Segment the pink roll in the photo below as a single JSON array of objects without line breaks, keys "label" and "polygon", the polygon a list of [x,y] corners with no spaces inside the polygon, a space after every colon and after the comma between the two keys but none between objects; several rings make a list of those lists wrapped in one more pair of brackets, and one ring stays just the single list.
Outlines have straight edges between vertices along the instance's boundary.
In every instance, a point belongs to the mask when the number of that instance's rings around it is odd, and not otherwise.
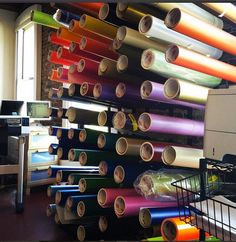
[{"label": "pink roll", "polygon": [[171,207],[175,207],[177,206],[177,202],[169,202],[165,201],[165,202],[152,201],[148,200],[141,196],[118,196],[115,200],[114,205],[114,209],[116,214],[118,218],[125,217],[138,216],[139,214],[140,208],[145,208],[143,207],[150,208],[154,207],[156,208]]},{"label": "pink roll", "polygon": [[111,207],[114,205],[114,202],[117,196],[133,196],[137,195],[137,191],[136,193],[135,189],[129,189],[123,188],[125,189],[115,188],[111,188],[105,189],[107,188],[103,188],[99,190],[97,198],[99,205],[104,208]]},{"label": "pink roll", "polygon": [[156,132],[170,134],[182,135],[197,136],[201,137],[204,136],[204,122],[187,119],[154,114],[148,113],[142,113],[139,118],[138,121],[138,125],[140,130],[146,132]]}]

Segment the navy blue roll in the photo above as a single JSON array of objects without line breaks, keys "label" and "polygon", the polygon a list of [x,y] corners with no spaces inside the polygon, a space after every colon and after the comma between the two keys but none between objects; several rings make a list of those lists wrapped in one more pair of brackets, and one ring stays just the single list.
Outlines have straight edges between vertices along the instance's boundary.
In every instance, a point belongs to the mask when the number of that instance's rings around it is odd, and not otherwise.
[{"label": "navy blue roll", "polygon": [[79,191],[78,187],[77,189],[67,190],[59,190],[56,192],[55,199],[55,203],[60,206],[64,206],[68,197],[71,196],[75,196],[83,194]]},{"label": "navy blue roll", "polygon": [[67,206],[70,210],[75,211],[77,210],[77,205],[81,200],[86,199],[93,198],[97,199],[97,194],[93,194],[89,195],[84,195],[72,196],[68,197],[69,203],[68,201]]},{"label": "navy blue roll", "polygon": [[50,145],[48,149],[48,153],[51,155],[57,155],[57,152],[59,145],[55,143],[54,143],[50,144]]},{"label": "navy blue roll", "polygon": [[49,108],[49,116],[52,117],[57,118],[57,116],[58,108],[54,108],[53,107]]},{"label": "navy blue roll", "polygon": [[158,163],[152,164],[144,163],[132,162],[130,161],[129,163],[121,164],[116,167],[114,171],[114,179],[116,183],[121,183],[126,186],[132,186],[133,184],[133,183],[140,174],[148,170],[157,170],[161,168],[162,168],[163,165]]},{"label": "navy blue roll", "polygon": [[60,118],[64,119],[68,119],[66,116],[67,109],[65,108],[59,108],[57,113],[57,117]]},{"label": "navy blue roll", "polygon": [[47,192],[47,196],[50,197],[54,197],[57,191],[60,190],[68,190],[77,189],[79,188],[78,185],[52,185],[48,187]]},{"label": "navy blue roll", "polygon": [[112,177],[113,177],[114,171],[116,166],[120,164],[122,162],[112,161],[101,161],[99,164],[99,173],[101,176]]},{"label": "navy blue roll", "polygon": [[51,177],[55,178],[58,170],[81,170],[81,171],[85,170],[98,171],[98,167],[96,166],[78,166],[80,167],[76,166],[63,166],[55,165],[51,165],[50,167],[49,165],[48,172],[48,176]]},{"label": "navy blue roll", "polygon": [[65,138],[68,139],[68,134],[69,128],[65,128],[61,127],[59,128],[58,128],[57,132],[57,136],[58,140],[63,139],[63,137],[67,137]]},{"label": "navy blue roll", "polygon": [[54,126],[50,126],[48,130],[48,134],[51,136],[56,136],[57,134],[58,127],[59,128],[61,127]]},{"label": "navy blue roll", "polygon": [[60,23],[65,24],[63,25],[69,26],[70,21],[74,19],[75,20],[79,20],[80,18],[80,16],[64,10],[58,9],[55,14],[54,17],[54,19]]},{"label": "navy blue roll", "polygon": [[164,219],[168,218],[185,216],[189,216],[189,212],[188,209],[181,208],[175,207],[170,207],[168,208],[144,208],[140,210],[139,215],[139,221],[142,227],[146,228],[152,226],[160,224]]}]

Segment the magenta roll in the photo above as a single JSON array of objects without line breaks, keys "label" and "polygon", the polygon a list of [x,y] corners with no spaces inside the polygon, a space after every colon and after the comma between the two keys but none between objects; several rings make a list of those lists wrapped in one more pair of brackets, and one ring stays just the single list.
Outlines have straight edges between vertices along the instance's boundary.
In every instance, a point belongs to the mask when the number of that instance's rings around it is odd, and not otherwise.
[{"label": "magenta roll", "polygon": [[115,212],[118,218],[126,217],[137,216],[139,215],[140,208],[154,208],[175,207],[177,206],[177,202],[166,202],[168,201],[162,202],[148,200],[141,196],[119,196],[115,199],[114,206]]},{"label": "magenta roll", "polygon": [[204,136],[204,122],[187,119],[180,118],[167,116],[148,113],[142,113],[139,117],[138,121],[138,125],[140,130],[146,132],[150,131],[151,132],[156,132],[163,133],[180,135],[197,136],[201,137]]},{"label": "magenta roll", "polygon": [[203,105],[193,103],[182,101],[171,99],[166,98],[164,95],[164,85],[159,83],[153,82],[147,80],[142,83],[140,90],[141,97],[145,100],[148,100],[153,101],[166,103],[175,105],[179,105],[192,108],[203,110],[206,107]]},{"label": "magenta roll", "polygon": [[79,44],[77,44],[73,42],[70,45],[69,52],[79,56],[83,58],[84,58],[92,60],[99,62],[100,62],[103,58],[92,53],[91,53],[81,50]]},{"label": "magenta roll", "polygon": [[99,190],[97,198],[98,202],[103,208],[112,207],[117,196],[133,196],[137,195],[137,191],[136,193],[135,189],[121,188],[120,188],[103,188]]},{"label": "magenta roll", "polygon": [[62,47],[59,47],[57,51],[57,57],[60,58],[64,59],[70,62],[72,63],[70,64],[78,64],[78,63],[82,58],[82,56],[77,55],[73,53],[69,52],[69,50]]},{"label": "magenta roll", "polygon": [[56,70],[58,70],[58,76],[61,80],[66,81],[68,80],[68,69],[61,67],[60,67]]}]

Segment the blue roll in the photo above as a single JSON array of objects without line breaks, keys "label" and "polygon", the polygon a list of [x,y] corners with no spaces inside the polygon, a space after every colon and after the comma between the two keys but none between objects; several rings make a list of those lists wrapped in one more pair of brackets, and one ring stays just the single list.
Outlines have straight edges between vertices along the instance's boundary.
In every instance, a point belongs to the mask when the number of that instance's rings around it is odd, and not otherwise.
[{"label": "blue roll", "polygon": [[152,226],[160,224],[164,219],[168,218],[185,216],[189,216],[189,212],[188,209],[181,208],[175,207],[170,207],[168,208],[144,208],[140,210],[139,215],[139,221],[142,227],[146,228]]},{"label": "blue roll", "polygon": [[74,19],[75,20],[79,20],[80,18],[80,16],[75,14],[73,14],[64,10],[58,9],[54,15],[53,16],[54,19],[61,24],[67,27],[69,27],[70,22]]},{"label": "blue roll", "polygon": [[99,164],[99,173],[101,176],[112,177],[113,177],[114,171],[116,166],[120,164],[122,162],[112,161],[101,161]]},{"label": "blue roll", "polygon": [[62,128],[60,127],[54,126],[50,126],[48,130],[48,134],[51,136],[57,136],[57,132],[58,128]]},{"label": "blue roll", "polygon": [[97,199],[97,194],[93,194],[89,195],[85,195],[71,196],[67,198],[71,200],[71,205],[70,208],[69,206],[70,210],[75,211],[77,210],[77,204],[81,201],[85,199]]},{"label": "blue roll", "polygon": [[50,145],[48,149],[49,154],[52,155],[57,155],[57,152],[59,145],[55,143],[54,143],[50,144]]},{"label": "blue roll", "polygon": [[60,206],[65,206],[66,201],[69,196],[77,196],[83,194],[79,191],[78,187],[77,189],[67,190],[59,190],[56,192],[55,199],[56,204]]},{"label": "blue roll", "polygon": [[51,165],[50,167],[49,165],[48,172],[48,176],[54,178],[55,178],[58,170],[79,170],[84,171],[82,170],[87,170],[91,169],[92,170],[97,170],[98,172],[98,166],[78,166],[80,167],[76,166],[63,166],[55,165]]},{"label": "blue roll", "polygon": [[60,190],[68,190],[77,189],[79,188],[78,185],[52,185],[48,187],[47,192],[47,196],[50,197],[54,197],[57,191]]}]

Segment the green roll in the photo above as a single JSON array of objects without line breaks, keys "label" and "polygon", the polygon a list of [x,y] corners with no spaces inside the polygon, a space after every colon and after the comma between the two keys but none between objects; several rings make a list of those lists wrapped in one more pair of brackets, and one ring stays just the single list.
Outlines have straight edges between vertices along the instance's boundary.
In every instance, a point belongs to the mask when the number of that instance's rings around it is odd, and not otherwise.
[{"label": "green roll", "polygon": [[112,160],[120,160],[124,158],[118,155],[114,152],[105,151],[93,150],[88,150],[90,151],[85,151],[80,153],[80,155],[79,160],[81,165],[86,166],[98,166],[101,161]]},{"label": "green roll", "polygon": [[122,187],[122,185],[120,184],[115,183],[115,182],[113,178],[81,178],[79,182],[79,187],[81,192],[91,193],[95,192],[94,193],[98,192],[101,188],[113,188]]},{"label": "green roll", "polygon": [[149,241],[153,242],[158,241],[164,241],[163,237],[161,236],[158,237],[148,238],[145,240],[142,241]]},{"label": "green roll", "polygon": [[102,177],[98,174],[83,174],[71,173],[68,177],[68,181],[69,185],[78,185],[80,179],[83,178],[95,178]]},{"label": "green roll", "polygon": [[115,151],[116,141],[123,135],[116,134],[106,133],[102,133],[98,136],[97,145],[98,143],[98,148],[105,150]]},{"label": "green roll", "polygon": [[103,208],[98,204],[97,199],[96,197],[90,197],[86,198],[86,197],[82,199],[81,200],[77,206],[77,213],[79,217],[95,216],[104,215],[110,213],[110,215],[113,211],[113,208]]},{"label": "green roll", "polygon": [[57,22],[53,19],[53,16],[42,12],[41,11],[33,10],[31,13],[31,21],[32,21],[38,24],[48,27],[56,29],[58,29],[63,26]]},{"label": "green roll", "polygon": [[97,146],[97,141],[98,137],[101,132],[102,131],[98,131],[90,129],[82,129],[79,134],[79,138],[80,142],[93,145],[96,146]]},{"label": "green roll", "polygon": [[210,87],[214,87],[220,84],[221,83],[221,79],[199,72],[183,67],[169,63],[167,62],[165,58],[165,54],[161,52],[154,49],[148,49],[143,52],[141,60],[141,64],[143,68],[150,71],[151,72],[159,74],[164,77],[173,77],[193,82],[199,85]]},{"label": "green roll", "polygon": [[86,149],[70,149],[68,156],[68,159],[71,161],[79,161],[80,154],[83,152],[90,151]]}]

